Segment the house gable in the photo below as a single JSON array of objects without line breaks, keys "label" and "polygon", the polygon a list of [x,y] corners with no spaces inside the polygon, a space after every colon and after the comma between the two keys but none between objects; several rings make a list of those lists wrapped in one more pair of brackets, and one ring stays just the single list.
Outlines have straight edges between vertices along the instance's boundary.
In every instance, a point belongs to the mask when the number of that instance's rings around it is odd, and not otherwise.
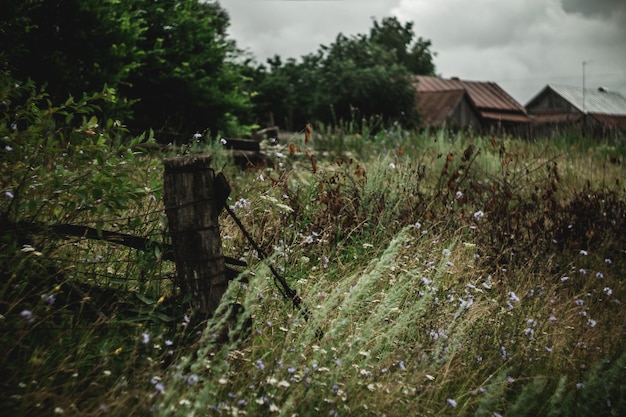
[{"label": "house gable", "polygon": [[[417,76],[415,86],[418,99],[418,108],[423,115],[425,124],[432,126],[441,126],[442,115],[446,113],[447,124],[465,127],[477,127],[486,129],[517,126],[528,123],[529,119],[525,109],[514,99],[495,83],[491,82],[463,81],[455,78],[447,79],[425,76]],[[455,102],[449,97],[455,93],[461,100]],[[447,104],[445,113],[441,103]]]}]

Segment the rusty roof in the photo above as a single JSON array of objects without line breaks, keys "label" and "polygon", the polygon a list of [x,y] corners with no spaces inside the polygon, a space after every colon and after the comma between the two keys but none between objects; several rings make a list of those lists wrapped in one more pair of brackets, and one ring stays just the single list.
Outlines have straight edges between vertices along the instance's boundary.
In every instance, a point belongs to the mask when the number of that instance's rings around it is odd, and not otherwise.
[{"label": "rusty roof", "polygon": [[426,126],[437,127],[442,126],[453,111],[466,94],[464,90],[460,89],[440,92],[425,91],[418,94],[417,106],[422,116],[422,124]]},{"label": "rusty roof", "polygon": [[[464,90],[468,95],[475,107],[480,111],[502,111],[520,115],[527,116],[525,108],[499,86],[493,82],[466,81],[455,78],[448,79],[426,76],[416,76],[417,84],[416,89],[418,93],[431,92],[437,92],[455,90]],[[520,121],[528,121],[527,117],[519,117]]]}]

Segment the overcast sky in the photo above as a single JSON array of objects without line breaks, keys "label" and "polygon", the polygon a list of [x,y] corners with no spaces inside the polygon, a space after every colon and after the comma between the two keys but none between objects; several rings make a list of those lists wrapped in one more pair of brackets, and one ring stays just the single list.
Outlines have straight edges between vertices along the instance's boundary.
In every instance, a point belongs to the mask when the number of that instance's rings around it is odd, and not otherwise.
[{"label": "overcast sky", "polygon": [[415,34],[431,41],[437,73],[446,78],[457,76],[465,80],[496,82],[523,105],[547,84],[582,86],[583,64],[585,60],[585,83],[588,88],[602,86],[626,94],[626,0],[298,0],[217,0],[230,16],[230,38],[235,40],[239,48],[246,50],[260,63],[277,53],[283,60],[300,57],[318,50],[319,46],[332,44],[339,33],[349,36],[369,33],[374,17],[378,22],[384,17],[395,16],[402,22],[413,21]]}]

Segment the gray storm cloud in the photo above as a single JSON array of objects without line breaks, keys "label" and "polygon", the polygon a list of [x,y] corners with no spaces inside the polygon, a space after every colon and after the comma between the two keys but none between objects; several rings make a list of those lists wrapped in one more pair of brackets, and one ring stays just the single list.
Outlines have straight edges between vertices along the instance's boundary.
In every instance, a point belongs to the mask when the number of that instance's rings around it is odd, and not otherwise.
[{"label": "gray storm cloud", "polygon": [[612,17],[618,15],[624,15],[626,12],[626,2],[623,0],[562,0],[562,4],[563,10],[567,13],[578,13],[590,17]]}]

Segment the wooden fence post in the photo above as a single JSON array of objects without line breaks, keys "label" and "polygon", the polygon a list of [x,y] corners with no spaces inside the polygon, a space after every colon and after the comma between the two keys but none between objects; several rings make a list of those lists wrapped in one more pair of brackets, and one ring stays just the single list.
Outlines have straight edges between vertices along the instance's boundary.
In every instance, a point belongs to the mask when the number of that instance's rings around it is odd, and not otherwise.
[{"label": "wooden fence post", "polygon": [[215,171],[210,167],[211,157],[204,155],[193,156],[168,158],[164,160],[164,203],[171,237],[178,282],[184,294],[191,294],[191,305],[194,313],[209,318],[215,311],[227,287],[228,283],[225,273],[225,267],[218,218],[226,197],[216,193]]}]

